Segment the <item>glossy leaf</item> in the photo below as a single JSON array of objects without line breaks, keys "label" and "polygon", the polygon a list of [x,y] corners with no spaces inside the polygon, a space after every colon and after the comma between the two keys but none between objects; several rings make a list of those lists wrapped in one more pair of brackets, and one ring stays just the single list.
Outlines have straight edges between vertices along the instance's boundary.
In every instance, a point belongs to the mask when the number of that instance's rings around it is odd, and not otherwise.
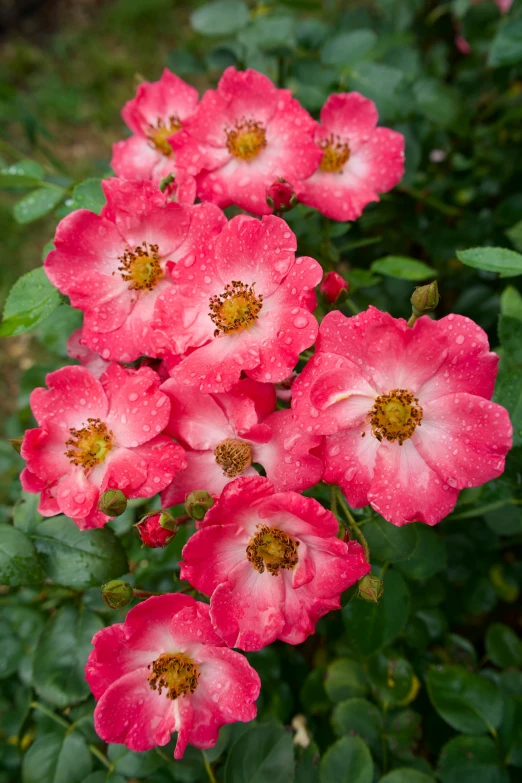
[{"label": "glossy leaf", "polygon": [[451,665],[430,668],[427,675],[427,684],[430,700],[441,717],[455,729],[464,733],[483,734],[498,728],[501,722],[503,710],[502,698],[498,690],[490,680],[470,672],[462,667]]},{"label": "glossy leaf", "polygon": [[61,301],[61,296],[57,289],[50,283],[42,267],[40,267],[20,277],[10,291],[4,307],[2,323],[0,325],[0,336],[14,336],[32,329],[54,311]]},{"label": "glossy leaf", "polygon": [[28,585],[41,582],[45,576],[34,546],[30,539],[21,531],[7,524],[0,524],[0,584],[9,586]]},{"label": "glossy leaf", "polygon": [[360,737],[344,737],[332,745],[327,751],[321,760],[320,773],[320,779],[321,783],[359,783],[371,783],[373,778],[373,763],[369,750]]},{"label": "glossy leaf", "polygon": [[371,266],[372,271],[381,274],[392,277],[410,281],[423,281],[437,276],[437,271],[426,264],[411,258],[399,256],[387,256],[373,262]]}]

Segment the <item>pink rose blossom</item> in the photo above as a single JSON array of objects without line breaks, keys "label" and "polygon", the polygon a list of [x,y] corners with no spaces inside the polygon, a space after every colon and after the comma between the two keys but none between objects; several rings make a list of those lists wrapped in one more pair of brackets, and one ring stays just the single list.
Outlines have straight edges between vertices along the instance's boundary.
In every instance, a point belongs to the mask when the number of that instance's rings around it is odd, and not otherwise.
[{"label": "pink rose blossom", "polygon": [[312,174],[321,160],[321,153],[313,141],[313,132],[317,124],[292,96],[289,90],[276,88],[267,76],[250,69],[240,73],[232,66],[225,70],[216,90],[208,90],[204,95],[195,114],[184,124],[184,130],[172,138],[171,142],[176,152],[176,164],[180,170],[197,177],[199,198],[225,207],[234,204],[255,214],[268,214],[271,210],[266,201],[266,189],[278,178],[283,178],[295,185]]},{"label": "pink rose blossom", "polygon": [[321,111],[321,125],[317,126],[314,140],[323,154],[318,169],[298,190],[299,200],[337,221],[352,221],[358,219],[367,203],[379,201],[378,194],[387,192],[397,185],[404,173],[404,138],[402,134],[384,127],[376,127],[378,116],[375,103],[356,92],[330,95]]},{"label": "pink rose blossom", "polygon": [[101,355],[102,359],[131,362],[143,354],[153,357],[162,355],[166,339],[160,334],[154,334],[151,325],[157,300],[166,292],[171,284],[170,269],[204,242],[210,248],[213,240],[227,220],[215,205],[206,204],[184,207],[168,202],[158,188],[149,182],[130,182],[113,178],[102,182],[107,201],[99,216],[85,209],[73,212],[59,223],[54,241],[56,249],[47,254],[44,266],[49,279],[63,293],[69,296],[72,305],[85,313],[81,342]]},{"label": "pink rose blossom", "polygon": [[349,292],[349,284],[345,281],[341,275],[334,271],[329,271],[324,277],[320,286],[320,290],[325,296],[328,302],[332,304],[335,302],[342,291]]},{"label": "pink rose blossom", "polygon": [[365,312],[348,319],[338,311],[329,313],[322,322],[314,355],[294,385],[293,405],[296,424],[306,431],[327,435],[324,451],[326,481],[340,486],[353,508],[369,504],[386,519],[396,525],[419,521],[434,525],[453,510],[461,488],[477,486],[502,474],[506,454],[511,445],[512,429],[507,411],[491,401],[499,358],[490,351],[486,333],[469,318],[452,314],[436,322],[424,315],[409,329],[405,321],[371,307]]},{"label": "pink rose blossom", "polygon": [[157,302],[153,327],[170,338],[171,352],[180,355],[191,351],[170,373],[181,383],[199,387],[200,391],[215,393],[229,390],[243,371],[254,380],[276,382],[286,379],[297,363],[300,352],[312,345],[316,337],[318,325],[312,314],[316,303],[314,287],[320,282],[322,271],[316,260],[307,257],[295,258],[296,238],[284,220],[273,216],[265,216],[261,220],[240,214],[225,226],[209,252],[204,243],[172,269],[173,284]]},{"label": "pink rose blossom", "polygon": [[184,502],[188,494],[195,490],[205,490],[218,497],[225,486],[237,476],[259,475],[252,464],[260,464],[277,491],[288,489],[301,490],[311,487],[321,479],[323,471],[322,459],[310,454],[310,450],[321,445],[322,439],[316,436],[301,435],[296,430],[290,410],[274,411],[276,399],[273,385],[260,383],[249,379],[241,380],[228,392],[219,394],[206,394],[180,384],[171,378],[160,388],[170,397],[171,413],[166,432],[181,443],[186,450],[187,468],[177,475],[170,486],[162,492],[162,502],[165,507]]},{"label": "pink rose blossom", "polygon": [[294,492],[276,493],[269,480],[261,477],[240,477],[226,486],[217,504],[207,512],[199,530],[189,539],[182,552],[181,578],[186,579],[200,591],[211,596],[210,612],[213,625],[228,645],[249,651],[258,650],[278,639],[291,644],[300,644],[314,631],[317,620],[331,610],[340,608],[340,594],[370,571],[361,546],[355,541],[345,542],[337,538],[338,521],[317,501]]},{"label": "pink rose blossom", "polygon": [[176,181],[180,188],[180,203],[194,203],[195,183],[192,177],[177,172],[175,156],[169,139],[183,127],[187,119],[193,115],[197,107],[199,95],[196,89],[186,83],[166,68],[160,80],[152,83],[144,82],[139,85],[135,98],[127,102],[122,111],[122,117],[133,134],[130,138],[114,144],[111,166],[118,177],[130,180],[151,180],[157,185],[170,174],[176,175]]},{"label": "pink rose blossom", "polygon": [[67,353],[70,358],[78,360],[82,366],[89,370],[95,377],[99,378],[108,368],[110,361],[105,360],[97,353],[89,348],[86,344],[83,338],[83,330],[80,328],[71,334],[67,341]]},{"label": "pink rose blossom", "polygon": [[28,463],[20,478],[25,492],[41,492],[40,513],[46,516],[62,513],[73,519],[80,529],[104,526],[108,519],[97,507],[100,494],[109,489],[120,489],[127,498],[151,497],[168,485],[176,473],[186,466],[183,449],[162,433],[169,419],[170,403],[167,396],[159,389],[160,379],[152,369],[144,367],[134,372],[112,363],[99,380],[84,367],[68,366],[49,374],[46,379],[49,389],[37,388],[31,394],[30,402],[38,427],[26,431],[21,448],[21,455]]},{"label": "pink rose blossom", "polygon": [[259,676],[242,654],[226,648],[213,629],[209,617],[209,606],[179,593],[150,598],[129,611],[124,623],[118,623],[102,629],[93,638],[94,649],[90,654],[85,670],[86,678],[97,702],[94,714],[94,725],[98,734],[105,742],[123,744],[132,751],[140,752],[168,744],[173,732],[178,732],[174,758],[181,759],[188,743],[202,750],[215,746],[221,725],[239,721],[246,722],[256,718],[255,702],[260,690]]}]

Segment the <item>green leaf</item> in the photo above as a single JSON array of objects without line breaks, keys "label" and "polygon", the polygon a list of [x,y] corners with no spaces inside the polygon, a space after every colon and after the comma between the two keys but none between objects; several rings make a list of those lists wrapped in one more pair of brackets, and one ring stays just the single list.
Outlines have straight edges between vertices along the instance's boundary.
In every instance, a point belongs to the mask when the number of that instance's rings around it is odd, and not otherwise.
[{"label": "green leaf", "polygon": [[38,325],[36,336],[41,344],[50,352],[63,357],[68,357],[67,348],[67,343],[69,338],[72,333],[81,327],[83,316],[82,312],[73,308],[66,304],[60,304],[55,311]]},{"label": "green leaf", "polygon": [[384,721],[382,713],[373,703],[361,698],[353,698],[341,702],[336,705],[332,714],[332,724],[335,732],[338,736],[351,735],[359,735],[366,744],[374,748],[379,747],[380,737],[384,729]]},{"label": "green leaf", "polygon": [[419,111],[435,125],[445,129],[453,129],[458,125],[462,109],[462,100],[458,91],[434,78],[426,78],[415,81],[413,88],[414,95]]},{"label": "green leaf", "polygon": [[45,577],[41,564],[38,559],[34,545],[31,541],[23,532],[8,524],[0,524],[0,584],[8,586],[30,585],[41,582]]},{"label": "green leaf", "polygon": [[[505,752],[505,759],[507,764],[522,768],[522,701],[520,698],[516,699],[506,695],[504,701],[504,715],[502,723],[499,730],[499,735],[502,746]],[[521,674],[518,672],[509,672],[512,674]]]},{"label": "green leaf", "polygon": [[74,732],[63,735],[53,733],[38,737],[28,750],[23,760],[22,773],[22,783],[81,783],[92,770],[92,758],[85,741],[80,734]]},{"label": "green leaf", "polygon": [[405,709],[387,716],[386,731],[386,735],[388,739],[388,746],[395,757],[409,759],[416,748],[422,736],[422,720],[419,714],[410,709]]},{"label": "green leaf", "polygon": [[276,723],[254,725],[244,732],[231,748],[225,768],[225,783],[290,783],[294,776],[294,755],[291,735],[285,731],[283,727]]},{"label": "green leaf", "polygon": [[0,325],[0,336],[14,336],[29,331],[51,314],[61,302],[61,296],[57,289],[51,284],[46,275],[42,266],[24,275],[14,284],[9,293],[4,307],[2,323]]},{"label": "green leaf", "polygon": [[239,0],[218,0],[204,5],[192,13],[190,19],[192,27],[199,33],[203,35],[213,36],[228,35],[238,31],[247,25],[249,18],[249,11],[247,5]]},{"label": "green leaf", "polygon": [[85,666],[88,655],[92,648],[91,642],[93,635],[103,627],[103,623],[99,617],[91,612],[83,610],[79,611],[72,605],[64,605],[56,614],[49,619],[40,637],[35,656],[36,664],[34,668],[33,684],[38,694],[47,702],[62,709],[87,697],[91,691],[85,679]]},{"label": "green leaf", "polygon": [[506,19],[504,23],[499,26],[497,33],[494,39],[489,53],[488,64],[493,67],[503,66],[516,64],[522,61],[522,16],[511,19]]},{"label": "green leaf", "polygon": [[400,561],[396,566],[401,573],[409,579],[418,580],[427,579],[442,570],[446,567],[447,557],[445,544],[442,538],[430,527],[422,523],[414,524],[417,529],[417,544],[412,554],[409,559]]},{"label": "green leaf", "polygon": [[361,665],[357,662],[347,658],[342,658],[335,661],[328,666],[324,685],[326,693],[331,700],[335,702],[342,701],[352,696],[357,696],[364,695],[368,690],[367,680]]},{"label": "green leaf", "polygon": [[[115,771],[123,776],[133,778],[147,778],[161,766],[165,766],[165,762],[155,751],[139,752],[135,752],[128,750],[124,745],[108,744],[107,755],[114,766]],[[110,777],[107,783],[111,783]]]},{"label": "green leaf", "polygon": [[456,730],[465,733],[482,734],[497,728],[501,724],[503,707],[500,691],[490,680],[472,673],[460,666],[448,665],[428,669],[427,678],[428,694],[433,705],[441,717]]},{"label": "green leaf", "polygon": [[13,212],[15,218],[17,222],[23,224],[32,222],[45,215],[57,206],[63,199],[65,195],[65,189],[57,187],[44,187],[33,191],[24,196],[14,207]]},{"label": "green leaf", "polygon": [[117,537],[108,527],[98,529],[81,531],[70,518],[59,516],[42,522],[31,536],[48,578],[59,584],[80,589],[97,586],[127,572],[128,568],[126,553]]},{"label": "green leaf", "polygon": [[486,650],[491,660],[498,666],[502,668],[515,667],[522,667],[522,643],[516,633],[509,627],[501,623],[494,623],[487,628],[485,643]]},{"label": "green leaf", "polygon": [[464,783],[476,781],[476,783],[509,783],[510,779],[507,770],[503,769],[493,740],[487,737],[465,736],[458,736],[448,742],[443,748],[439,757],[438,774],[441,783]]},{"label": "green leaf", "polygon": [[513,438],[513,446],[522,445],[522,320],[505,315],[501,315],[499,322],[499,336],[502,347],[502,354],[494,397],[494,401],[507,408],[509,412],[514,431]]},{"label": "green leaf", "polygon": [[321,760],[320,771],[320,783],[368,783],[372,783],[373,777],[373,763],[369,750],[360,737],[344,737],[333,744],[327,751]]},{"label": "green leaf", "polygon": [[388,644],[400,634],[406,623],[410,607],[410,597],[408,589],[401,575],[393,570],[388,570],[384,576],[384,593],[378,604],[369,603],[358,599],[353,600],[342,609],[343,617],[350,641],[361,655],[367,656]]},{"label": "green leaf", "polygon": [[297,761],[295,777],[293,783],[319,783],[319,769],[320,755],[316,743],[312,741],[306,748],[299,751]]},{"label": "green leaf", "polygon": [[457,251],[457,257],[464,264],[471,267],[486,271],[499,273],[502,278],[517,276],[522,274],[522,254],[507,249],[495,247],[477,247],[466,250]]},{"label": "green leaf", "polygon": [[381,518],[367,522],[364,528],[364,534],[369,545],[372,557],[372,563],[376,560],[393,563],[409,558],[416,549],[418,537],[416,525],[407,525],[400,527],[393,525]]},{"label": "green leaf", "polygon": [[353,32],[343,33],[329,38],[321,50],[321,60],[324,64],[329,65],[342,66],[362,60],[377,43],[377,36],[371,29],[361,29]]},{"label": "green leaf", "polygon": [[371,271],[381,274],[392,277],[410,281],[421,281],[427,279],[437,277],[438,272],[424,263],[408,257],[396,256],[387,256],[373,262],[371,266]]},{"label": "green leaf", "polygon": [[517,251],[522,252],[522,220],[520,220],[505,232]]},{"label": "green leaf", "polygon": [[30,160],[23,160],[0,170],[0,187],[6,188],[17,187],[35,187],[39,185],[44,176],[44,171],[40,164]]},{"label": "green leaf", "polygon": [[522,296],[518,290],[512,285],[508,285],[501,294],[500,303],[501,314],[504,316],[508,316],[522,321]]},{"label": "green leaf", "polygon": [[102,188],[100,179],[91,178],[80,183],[74,188],[71,199],[66,200],[66,205],[68,213],[83,208],[95,213],[99,214],[106,203],[105,195]]},{"label": "green leaf", "polygon": [[126,783],[125,779],[119,775],[110,774],[109,778],[108,775],[110,773],[98,771],[91,774],[82,781],[82,783]]},{"label": "green leaf", "polygon": [[375,653],[368,661],[367,672],[370,683],[379,701],[386,707],[393,705],[405,706],[415,699],[419,688],[419,682],[415,676],[411,665],[407,660],[391,651]]},{"label": "green leaf", "polygon": [[350,70],[347,79],[347,87],[351,90],[359,91],[366,97],[376,102],[380,121],[388,121],[404,114],[407,109],[406,100],[406,84],[403,72],[399,69],[384,65],[370,62],[360,62]]},{"label": "green leaf", "polygon": [[417,770],[409,768],[397,768],[380,779],[379,783],[435,783],[435,778]]}]

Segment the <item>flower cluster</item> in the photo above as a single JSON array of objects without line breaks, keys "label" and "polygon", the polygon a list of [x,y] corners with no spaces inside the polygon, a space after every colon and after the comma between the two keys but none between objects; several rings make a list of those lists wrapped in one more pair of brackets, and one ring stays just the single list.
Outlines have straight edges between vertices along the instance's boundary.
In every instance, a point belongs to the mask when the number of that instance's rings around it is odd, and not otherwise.
[{"label": "flower cluster", "polygon": [[[113,167],[118,177],[103,181],[106,203],[99,215],[81,209],[62,219],[44,266],[50,280],[84,316],[83,328],[69,338],[68,351],[81,364],[58,369],[30,396],[37,427],[26,432],[20,451],[28,464],[20,477],[25,491],[40,493],[40,511],[45,517],[63,512],[82,529],[104,526],[112,506],[99,501],[106,490],[119,490],[127,498],[150,498],[160,493],[163,510],[147,513],[138,529],[145,546],[168,546],[180,523],[165,510],[200,492],[196,527],[182,551],[181,578],[210,599],[208,604],[177,594],[151,598],[129,612],[125,621],[97,633],[86,674],[97,701],[95,724],[100,737],[138,751],[165,744],[178,731],[175,758],[180,758],[188,741],[200,749],[214,746],[221,724],[253,719],[260,683],[244,656],[228,648],[257,651],[277,639],[297,645],[313,633],[319,617],[340,607],[340,594],[371,572],[364,547],[340,531],[337,517],[314,498],[300,494],[321,481],[340,487],[353,508],[369,505],[395,526],[417,521],[433,525],[453,510],[459,491],[500,475],[512,439],[508,412],[491,401],[497,363],[483,331],[466,317],[449,315],[438,322],[422,315],[412,326],[374,308],[350,318],[333,309],[319,325],[313,313],[323,269],[312,257],[296,257],[297,238],[279,214],[294,206],[296,198],[336,220],[351,220],[402,178],[405,139],[395,131],[377,127],[376,105],[357,93],[330,95],[317,124],[286,90],[279,90],[262,74],[228,68],[219,83],[199,100],[195,90],[167,70],[156,84],[142,84],[122,113],[134,136],[114,147]],[[349,294],[346,282],[331,270],[319,290],[332,307]],[[241,214],[228,220],[221,208],[233,204],[263,217]],[[315,355],[302,354],[316,342]]]}]

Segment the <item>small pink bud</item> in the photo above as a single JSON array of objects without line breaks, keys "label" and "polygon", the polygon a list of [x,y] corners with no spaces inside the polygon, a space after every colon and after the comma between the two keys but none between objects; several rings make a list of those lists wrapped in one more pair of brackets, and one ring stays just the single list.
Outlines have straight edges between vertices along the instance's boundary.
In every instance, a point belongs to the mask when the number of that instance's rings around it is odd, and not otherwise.
[{"label": "small pink bud", "polygon": [[336,302],[344,290],[346,296],[349,292],[349,283],[342,278],[336,271],[329,271],[324,277],[320,286],[320,291],[326,298],[331,305]]},{"label": "small pink bud", "polygon": [[293,208],[297,202],[297,199],[293,185],[283,178],[278,178],[266,191],[266,200],[269,207],[271,207],[276,214],[285,212]]},{"label": "small pink bud", "polygon": [[161,511],[157,511],[149,514],[139,521],[136,526],[142,542],[144,546],[151,548],[163,548],[173,539],[176,534],[177,527],[176,520],[168,513]]}]

